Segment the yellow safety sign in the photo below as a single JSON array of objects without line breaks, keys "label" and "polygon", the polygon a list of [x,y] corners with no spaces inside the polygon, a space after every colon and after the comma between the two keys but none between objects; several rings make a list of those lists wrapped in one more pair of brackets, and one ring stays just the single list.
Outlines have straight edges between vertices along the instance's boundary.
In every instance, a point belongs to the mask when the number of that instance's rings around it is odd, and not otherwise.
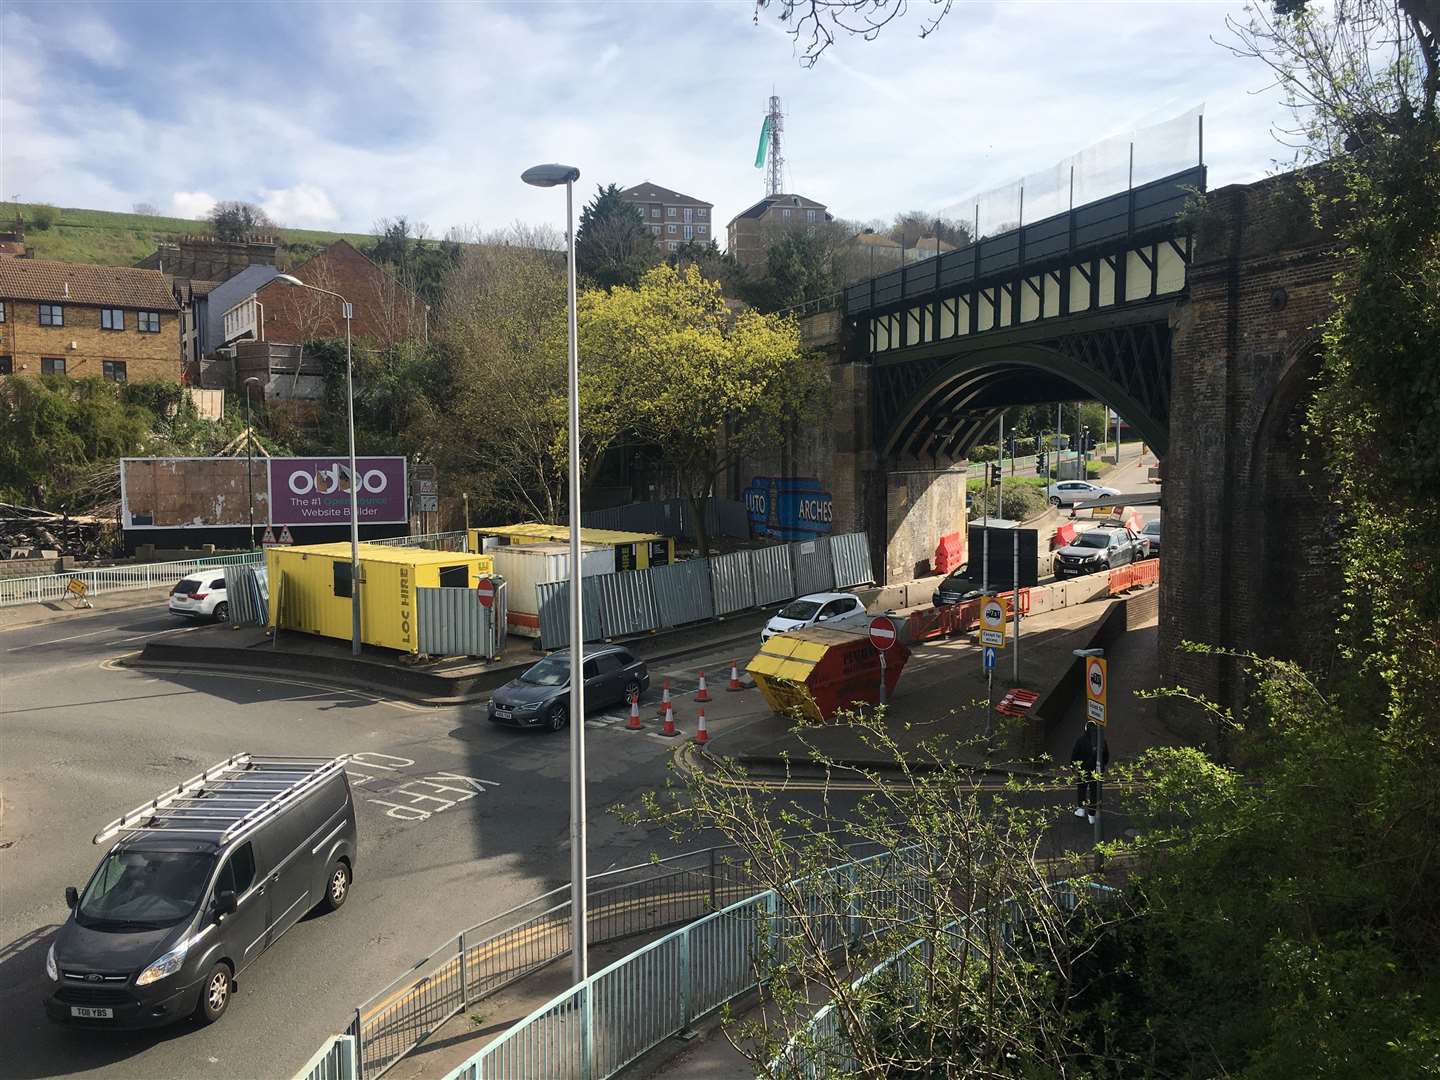
[{"label": "yellow safety sign", "polygon": [[78,578],[72,578],[68,583],[67,588],[67,592],[81,598],[85,597],[88,591],[88,586],[84,581]]},{"label": "yellow safety sign", "polygon": [[1005,647],[1008,635],[1009,615],[1008,605],[999,597],[994,595],[986,595],[981,598],[979,617],[979,639],[981,645],[999,648]]},{"label": "yellow safety sign", "polygon": [[1099,725],[1106,725],[1107,720],[1108,669],[1107,660],[1102,657],[1086,657],[1085,662],[1085,687],[1087,702],[1087,719]]}]

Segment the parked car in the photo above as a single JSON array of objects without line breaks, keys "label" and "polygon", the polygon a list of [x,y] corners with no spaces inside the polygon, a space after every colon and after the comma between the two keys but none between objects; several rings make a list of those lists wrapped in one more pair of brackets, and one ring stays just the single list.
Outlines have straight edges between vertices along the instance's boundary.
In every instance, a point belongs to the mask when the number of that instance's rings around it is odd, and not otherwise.
[{"label": "parked car", "polygon": [[778,634],[791,630],[816,626],[831,628],[855,628],[868,624],[869,615],[859,598],[850,593],[817,593],[800,597],[790,602],[768,621],[760,636],[763,643]]},{"label": "parked car", "polygon": [[1112,497],[1121,494],[1117,489],[1105,487],[1081,480],[1065,480],[1047,485],[1046,493],[1049,504],[1053,507],[1070,506],[1108,496]]},{"label": "parked car", "polygon": [[1104,571],[1146,558],[1148,554],[1148,541],[1126,527],[1093,528],[1080,534],[1068,545],[1060,549],[1056,554],[1055,575],[1060,578]]},{"label": "parked car", "polygon": [[944,578],[932,595],[933,605],[938,608],[955,605],[979,597],[982,593],[982,584],[966,577],[966,570],[958,570]]},{"label": "parked car", "polygon": [[96,833],[97,844],[118,836],[83,889],[68,886],[64,893],[71,912],[50,945],[44,964],[53,989],[44,1007],[51,1021],[120,1029],[162,1026],[191,1016],[207,1024],[224,1015],[240,975],[311,909],[336,910],[345,903],[353,877],[357,842],[354,808],[343,759],[266,758],[240,753],[142,805]]},{"label": "parked car", "polygon": [[226,580],[222,572],[218,577],[211,577],[212,571],[200,576],[188,577],[180,581],[172,590],[168,600],[169,611],[173,614],[194,618],[204,618],[222,622],[228,620],[229,609],[226,594]]},{"label": "parked car", "polygon": [[1161,535],[1161,519],[1156,519],[1146,523],[1139,534],[1147,540],[1149,547],[1148,555],[1156,557],[1160,554]]},{"label": "parked car", "polygon": [[[487,706],[487,715],[492,722],[520,727],[543,727],[552,732],[562,731],[569,724],[570,659],[567,652],[557,652],[536,663],[518,677],[495,690]],[[646,665],[620,646],[607,646],[586,651],[584,658],[585,700],[586,710],[624,703],[648,689],[650,678]]]}]

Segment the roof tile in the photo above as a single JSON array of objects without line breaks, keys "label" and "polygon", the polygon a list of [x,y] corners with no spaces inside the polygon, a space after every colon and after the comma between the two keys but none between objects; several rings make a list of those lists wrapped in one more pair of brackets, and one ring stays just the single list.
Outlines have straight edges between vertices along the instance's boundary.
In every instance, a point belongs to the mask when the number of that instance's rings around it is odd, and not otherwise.
[{"label": "roof tile", "polygon": [[48,260],[0,259],[0,298],[11,300],[70,303],[79,305],[110,306],[175,311],[178,306],[166,276],[157,270],[104,266]]}]

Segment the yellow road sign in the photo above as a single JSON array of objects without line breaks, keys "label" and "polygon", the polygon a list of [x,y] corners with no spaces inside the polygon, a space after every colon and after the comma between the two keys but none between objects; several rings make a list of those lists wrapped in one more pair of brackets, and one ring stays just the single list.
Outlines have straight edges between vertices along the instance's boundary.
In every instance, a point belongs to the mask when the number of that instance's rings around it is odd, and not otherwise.
[{"label": "yellow road sign", "polygon": [[88,586],[84,581],[78,578],[72,578],[68,583],[66,591],[79,597],[85,597],[88,591]]},{"label": "yellow road sign", "polygon": [[1008,635],[1009,615],[1008,605],[1000,597],[993,595],[986,595],[981,598],[979,617],[980,622],[979,638],[981,645],[999,648],[1005,647]]},{"label": "yellow road sign", "polygon": [[1105,725],[1107,721],[1108,669],[1107,660],[1102,657],[1086,657],[1085,662],[1085,687],[1087,702],[1087,719],[1100,725]]}]

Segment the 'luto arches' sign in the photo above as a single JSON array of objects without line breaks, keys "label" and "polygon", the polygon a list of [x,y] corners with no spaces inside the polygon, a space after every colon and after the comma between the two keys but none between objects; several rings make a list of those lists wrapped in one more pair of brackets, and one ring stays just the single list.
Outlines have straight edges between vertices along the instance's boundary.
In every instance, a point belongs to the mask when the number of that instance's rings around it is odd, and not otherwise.
[{"label": "'luto arches' sign", "polygon": [[816,478],[756,476],[743,494],[752,533],[757,536],[769,536],[784,539],[806,539],[829,534],[833,531],[833,497]]}]

